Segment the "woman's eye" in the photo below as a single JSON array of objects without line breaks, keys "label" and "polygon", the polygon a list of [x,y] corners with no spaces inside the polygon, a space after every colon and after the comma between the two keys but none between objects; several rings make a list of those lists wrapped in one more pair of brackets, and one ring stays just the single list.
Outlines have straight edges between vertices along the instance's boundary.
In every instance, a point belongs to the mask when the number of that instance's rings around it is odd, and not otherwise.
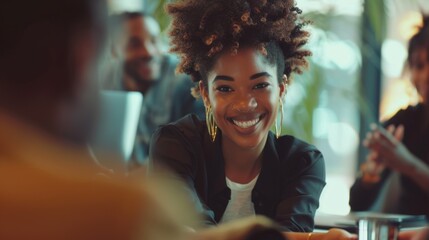
[{"label": "woman's eye", "polygon": [[256,87],[253,88],[257,89],[260,89],[265,88],[269,86],[269,83],[263,82],[265,83],[260,83],[254,86]]},{"label": "woman's eye", "polygon": [[227,86],[220,86],[216,88],[217,91],[224,92],[231,92],[232,90],[233,89]]}]

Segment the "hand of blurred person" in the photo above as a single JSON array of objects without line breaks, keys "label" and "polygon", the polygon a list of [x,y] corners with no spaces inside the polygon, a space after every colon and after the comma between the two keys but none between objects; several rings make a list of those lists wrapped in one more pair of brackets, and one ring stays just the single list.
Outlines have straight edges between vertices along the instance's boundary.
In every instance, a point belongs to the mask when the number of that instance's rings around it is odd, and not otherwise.
[{"label": "hand of blurred person", "polygon": [[423,189],[429,192],[429,185],[425,184],[429,181],[429,167],[420,159],[411,153],[401,141],[404,133],[404,129],[402,125],[395,127],[391,125],[386,129],[372,125],[373,130],[367,139],[365,140],[364,145],[368,147],[372,151],[376,152],[377,158],[376,162],[380,163],[386,167],[405,175],[409,177]]},{"label": "hand of blurred person", "polygon": [[385,165],[381,163],[379,159],[378,161],[378,153],[375,151],[371,150],[367,156],[366,160],[360,167],[360,177],[363,182],[369,184],[376,183],[380,181],[380,175],[383,171],[385,169]]},{"label": "hand of blurred person", "polygon": [[358,239],[356,234],[352,234],[344,230],[336,228],[333,228],[326,232],[300,233],[285,233],[286,236],[291,240],[354,240]]},{"label": "hand of blurred person", "polygon": [[341,229],[334,228],[332,229],[331,229],[326,233],[319,238],[312,238],[310,239],[317,240],[354,240],[358,239],[357,236],[358,235],[353,234]]},{"label": "hand of blurred person", "polygon": [[429,227],[426,227],[426,228],[419,230],[415,233],[411,239],[412,240],[429,240]]},{"label": "hand of blurred person", "polygon": [[427,227],[420,230],[401,231],[399,234],[398,239],[399,240],[428,240],[429,238],[429,227]]},{"label": "hand of blurred person", "polygon": [[[382,161],[382,156],[380,156],[379,152],[369,146],[373,143],[377,141],[376,134],[375,130],[367,133],[365,140],[363,141],[363,145],[371,150],[367,156],[366,160],[360,167],[360,175],[362,182],[367,184],[371,184],[379,182],[381,173],[383,172],[386,166]],[[387,130],[390,134],[394,134],[395,129],[394,126],[389,126]],[[402,139],[402,135],[399,135],[400,132],[398,132],[395,138],[399,141],[403,140]]]},{"label": "hand of blurred person", "polygon": [[[236,240],[259,239],[257,238],[253,238],[253,235],[259,232],[270,229],[276,231],[277,225],[271,220],[263,216],[257,216],[255,217],[249,217],[227,223],[219,225],[215,227],[203,230],[197,232],[192,240]],[[276,239],[284,239],[279,231]]]},{"label": "hand of blurred person", "polygon": [[267,239],[274,240],[280,239],[299,240],[356,240],[357,236],[341,229],[334,228],[325,233],[313,233],[291,232],[283,232],[282,235],[272,234],[276,229],[276,225],[270,220],[264,217],[251,217],[225,224],[219,225],[219,227],[212,228],[198,233],[197,237],[193,240],[198,240],[202,239],[207,240],[263,240]]},{"label": "hand of blurred person", "polygon": [[392,125],[388,126],[387,130],[383,128],[372,125],[373,131],[369,134],[365,140],[364,145],[371,149],[373,155],[375,155],[375,163],[383,165],[391,169],[408,175],[411,170],[419,161],[401,142],[404,134],[404,129],[402,125],[396,127]]}]

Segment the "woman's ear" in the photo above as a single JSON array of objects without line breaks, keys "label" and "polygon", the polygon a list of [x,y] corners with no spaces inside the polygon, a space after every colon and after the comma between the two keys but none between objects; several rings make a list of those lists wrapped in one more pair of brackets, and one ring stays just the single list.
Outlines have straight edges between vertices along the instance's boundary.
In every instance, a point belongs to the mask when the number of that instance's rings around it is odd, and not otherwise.
[{"label": "woman's ear", "polygon": [[280,96],[281,98],[285,96],[284,95],[287,93],[288,83],[288,79],[286,75],[283,75],[281,83],[279,84],[280,92]]},{"label": "woman's ear", "polygon": [[208,96],[208,91],[206,87],[204,85],[202,80],[200,80],[199,83],[200,96],[201,96],[205,106],[206,106],[206,107],[210,105],[209,103]]}]

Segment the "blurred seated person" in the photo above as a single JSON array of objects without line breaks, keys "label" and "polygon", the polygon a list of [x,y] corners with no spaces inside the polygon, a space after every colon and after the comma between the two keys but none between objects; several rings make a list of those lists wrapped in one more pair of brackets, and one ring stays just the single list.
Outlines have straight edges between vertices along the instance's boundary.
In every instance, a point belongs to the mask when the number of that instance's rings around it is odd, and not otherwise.
[{"label": "blurred seated person", "polygon": [[[373,131],[368,134],[363,144],[371,150],[366,161],[361,167],[361,175],[355,182],[350,191],[350,205],[352,211],[366,211],[370,209],[388,178],[394,172],[400,175],[399,185],[392,186],[400,189],[398,203],[388,213],[393,213],[417,215],[429,215],[429,108],[429,18],[425,17],[423,26],[419,30],[410,40],[408,50],[408,66],[411,72],[411,79],[419,94],[421,101],[416,106],[412,106],[400,111],[390,119],[382,124],[386,129],[379,127],[373,126]],[[390,202],[396,199],[385,199]]]},{"label": "blurred seated person", "polygon": [[97,239],[147,239],[143,213],[152,215],[151,222],[160,225],[160,220],[155,213],[149,192],[145,189],[147,185],[136,185],[112,176],[108,178],[96,176],[101,170],[88,153],[87,144],[97,109],[97,89],[94,71],[101,53],[104,48],[105,22],[107,15],[107,8],[103,0],[41,0],[34,1],[13,1],[4,3],[0,9],[0,196],[0,239],[16,240],[29,239],[41,240],[70,239],[92,240]]},{"label": "blurred seated person", "polygon": [[[111,23],[116,32],[111,38],[112,51],[111,55],[119,66],[119,69],[105,80],[104,88],[115,90],[119,89],[123,90],[140,92],[144,95],[142,109],[138,129],[136,142],[132,158],[141,164],[144,163],[148,155],[149,142],[152,134],[158,126],[174,121],[190,113],[195,113],[201,116],[204,116],[204,108],[202,102],[192,97],[190,90],[192,83],[186,75],[179,75],[175,74],[177,59],[173,56],[162,52],[162,44],[160,33],[160,27],[154,18],[144,13],[136,12],[125,12],[117,15],[111,16]],[[114,68],[118,66],[111,66]]]}]

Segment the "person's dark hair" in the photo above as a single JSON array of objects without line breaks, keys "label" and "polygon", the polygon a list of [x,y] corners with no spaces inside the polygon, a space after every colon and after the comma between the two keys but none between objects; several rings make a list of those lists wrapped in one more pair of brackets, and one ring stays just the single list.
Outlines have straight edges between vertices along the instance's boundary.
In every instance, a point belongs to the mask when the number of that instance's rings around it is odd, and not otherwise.
[{"label": "person's dark hair", "polygon": [[307,23],[297,18],[302,11],[295,6],[294,0],[183,0],[178,2],[167,5],[167,12],[173,17],[170,32],[172,46],[171,51],[181,56],[181,61],[177,68],[177,72],[191,75],[194,82],[201,80],[207,85],[207,72],[212,68],[215,61],[222,53],[229,52],[235,54],[240,47],[256,47],[265,55],[270,64],[277,64],[280,82],[284,73],[289,79],[292,73],[301,73],[303,68],[308,65],[306,57],[311,55],[310,51],[300,48],[307,42],[309,33],[301,28]]},{"label": "person's dark hair", "polygon": [[92,90],[96,88],[96,81],[89,81],[96,73],[92,70],[99,55],[103,52],[107,12],[107,6],[104,0],[38,0],[36,1],[6,1],[0,8],[0,106],[3,111],[7,111],[33,125],[55,136],[76,144],[86,144],[92,127],[92,117],[95,113],[95,101],[89,101],[96,97]]},{"label": "person's dark hair", "polygon": [[409,66],[413,66],[412,58],[412,54],[417,51],[421,51],[424,50],[428,51],[427,57],[427,61],[429,61],[429,16],[423,16],[423,25],[420,27],[415,35],[413,35],[409,41],[408,48],[408,56],[407,61]]},{"label": "person's dark hair", "polygon": [[[74,75],[71,65],[69,56],[73,53],[72,43],[79,34],[92,24],[99,22],[94,18],[105,18],[94,12],[100,13],[107,12],[107,9],[97,9],[106,6],[101,1],[75,0],[39,0],[37,1],[7,1],[0,9],[0,70],[2,77],[11,80],[8,82],[15,82],[23,87],[31,88],[33,84],[37,84],[38,79],[46,79],[45,75],[47,70],[57,69],[57,72],[64,72],[64,77],[72,79]],[[66,88],[71,86],[66,86],[69,81],[66,79],[58,79],[58,83],[52,83],[64,86],[62,87]],[[101,31],[98,35],[102,36]],[[52,86],[54,90],[56,86]]]}]

